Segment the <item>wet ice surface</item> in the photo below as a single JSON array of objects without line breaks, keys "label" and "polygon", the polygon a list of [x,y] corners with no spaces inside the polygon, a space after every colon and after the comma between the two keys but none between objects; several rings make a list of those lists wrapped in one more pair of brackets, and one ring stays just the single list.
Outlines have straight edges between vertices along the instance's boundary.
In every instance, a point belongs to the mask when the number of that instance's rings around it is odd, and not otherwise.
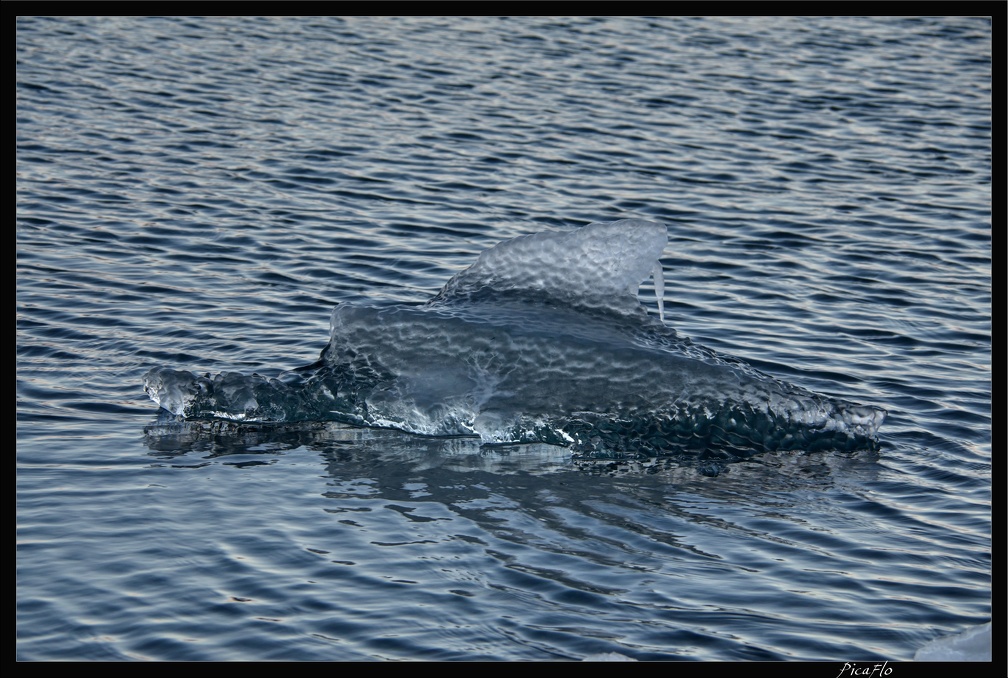
[{"label": "wet ice surface", "polygon": [[914,661],[932,661],[951,662],[974,661],[992,661],[992,623],[981,625],[970,628],[960,633],[936,639],[930,642],[916,652],[914,657]]},{"label": "wet ice surface", "polygon": [[274,379],[231,373],[200,377],[164,366],[147,372],[143,385],[152,399],[167,411],[183,419],[224,419],[238,422],[275,423],[330,421],[390,428],[431,436],[473,435],[488,443],[546,443],[570,446],[576,453],[604,456],[661,454],[686,450],[723,452],[722,459],[776,449],[813,450],[871,448],[886,411],[820,396],[762,374],[736,359],[724,358],[683,338],[649,315],[637,300],[637,288],[661,256],[667,241],[666,225],[642,220],[625,220],[592,224],[575,231],[548,231],[509,240],[484,251],[473,265],[453,277],[424,307],[338,305],[332,313],[330,342],[317,363]]}]

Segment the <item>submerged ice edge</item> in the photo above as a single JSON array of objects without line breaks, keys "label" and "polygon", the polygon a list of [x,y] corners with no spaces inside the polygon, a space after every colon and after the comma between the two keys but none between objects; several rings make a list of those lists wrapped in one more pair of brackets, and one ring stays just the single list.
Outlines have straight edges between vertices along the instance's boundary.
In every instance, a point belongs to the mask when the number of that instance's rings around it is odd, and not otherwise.
[{"label": "submerged ice edge", "polygon": [[[579,453],[657,454],[675,452],[722,450],[730,457],[743,457],[763,451],[873,448],[877,432],[887,414],[882,410],[842,402],[810,394],[806,399],[782,392],[762,405],[746,401],[742,393],[716,403],[707,398],[645,412],[635,411],[613,412],[576,411],[560,415],[515,412],[508,415],[495,408],[484,412],[470,402],[442,403],[427,408],[414,401],[388,397],[397,387],[377,384],[370,389],[339,370],[327,374],[326,368],[298,383],[235,373],[199,376],[187,372],[159,368],[149,371],[144,382],[151,398],[182,420],[221,420],[251,424],[336,422],[364,427],[389,428],[427,436],[476,436],[484,443],[542,443],[565,446]],[[355,395],[335,383],[340,381],[359,392]]]},{"label": "submerged ice edge", "polygon": [[[180,418],[260,422],[337,421],[359,426],[386,427],[426,435],[470,435],[487,442],[541,442],[567,446],[579,451],[656,452],[672,449],[730,449],[747,453],[773,449],[855,448],[873,445],[886,411],[823,396],[762,374],[742,362],[681,339],[662,322],[664,286],[660,257],[668,238],[665,225],[638,220],[591,224],[573,231],[549,231],[505,241],[481,254],[475,263],[449,280],[438,294],[423,306],[337,306],[332,313],[330,341],[316,364],[274,378],[228,373],[201,376],[168,368],[154,368],[145,375],[145,390],[161,407]],[[639,286],[649,275],[653,277],[659,317],[649,316],[636,297]]]}]

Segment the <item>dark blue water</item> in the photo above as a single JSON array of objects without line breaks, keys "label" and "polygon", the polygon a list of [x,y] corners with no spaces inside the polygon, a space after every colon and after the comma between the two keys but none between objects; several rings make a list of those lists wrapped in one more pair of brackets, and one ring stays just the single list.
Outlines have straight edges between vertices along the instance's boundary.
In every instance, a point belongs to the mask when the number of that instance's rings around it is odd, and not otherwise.
[{"label": "dark blue water", "polygon": [[[201,660],[514,659],[901,660],[931,640],[991,619],[991,22],[985,18],[383,19],[18,18],[17,22],[17,658]],[[667,458],[585,459],[551,445],[481,446],[477,439],[416,437],[395,431],[331,426],[164,428],[142,385],[150,367],[273,376],[316,360],[329,338],[329,315],[336,304],[421,304],[486,248],[513,236],[625,218],[665,222],[665,324],[690,339],[811,391],[887,409],[876,447],[849,450],[767,452],[716,472]]]}]

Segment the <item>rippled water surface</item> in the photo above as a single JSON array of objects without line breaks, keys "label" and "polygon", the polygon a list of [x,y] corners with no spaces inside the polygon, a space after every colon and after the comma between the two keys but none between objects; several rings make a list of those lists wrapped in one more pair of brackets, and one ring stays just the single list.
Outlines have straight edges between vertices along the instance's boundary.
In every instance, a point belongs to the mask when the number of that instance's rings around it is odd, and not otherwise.
[{"label": "rippled water surface", "polygon": [[[17,374],[17,658],[203,660],[515,659],[901,660],[929,641],[991,619],[991,22],[985,18],[383,19],[18,18],[17,22]],[[588,460],[551,445],[482,446],[473,438],[432,438],[330,425],[171,427],[143,391],[143,374],[152,367],[273,376],[316,360],[329,339],[329,315],[338,303],[422,304],[489,246],[515,236],[626,217],[666,223],[664,323],[693,340],[809,390],[887,409],[876,447],[851,451],[769,452],[717,469],[658,457]]]}]

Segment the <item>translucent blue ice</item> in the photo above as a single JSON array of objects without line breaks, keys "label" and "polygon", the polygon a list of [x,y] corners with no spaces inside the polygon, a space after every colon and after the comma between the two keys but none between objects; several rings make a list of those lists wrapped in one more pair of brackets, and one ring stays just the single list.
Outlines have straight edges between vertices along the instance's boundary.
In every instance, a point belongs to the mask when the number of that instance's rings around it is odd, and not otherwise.
[{"label": "translucent blue ice", "polygon": [[[449,280],[437,295],[424,305],[339,305],[332,311],[330,340],[317,363],[274,379],[230,373],[198,378],[189,372],[158,368],[147,373],[144,386],[154,401],[180,418],[265,422],[338,421],[363,426],[386,427],[431,436],[472,435],[487,443],[546,442],[593,454],[656,453],[672,450],[729,450],[737,456],[770,449],[849,448],[873,444],[886,411],[822,396],[763,374],[744,363],[679,338],[661,319],[663,281],[659,259],[668,239],[665,225],[649,221],[625,220],[513,238],[482,253],[474,264]],[[654,278],[659,314],[650,316],[637,299],[638,286],[651,274]]]}]

